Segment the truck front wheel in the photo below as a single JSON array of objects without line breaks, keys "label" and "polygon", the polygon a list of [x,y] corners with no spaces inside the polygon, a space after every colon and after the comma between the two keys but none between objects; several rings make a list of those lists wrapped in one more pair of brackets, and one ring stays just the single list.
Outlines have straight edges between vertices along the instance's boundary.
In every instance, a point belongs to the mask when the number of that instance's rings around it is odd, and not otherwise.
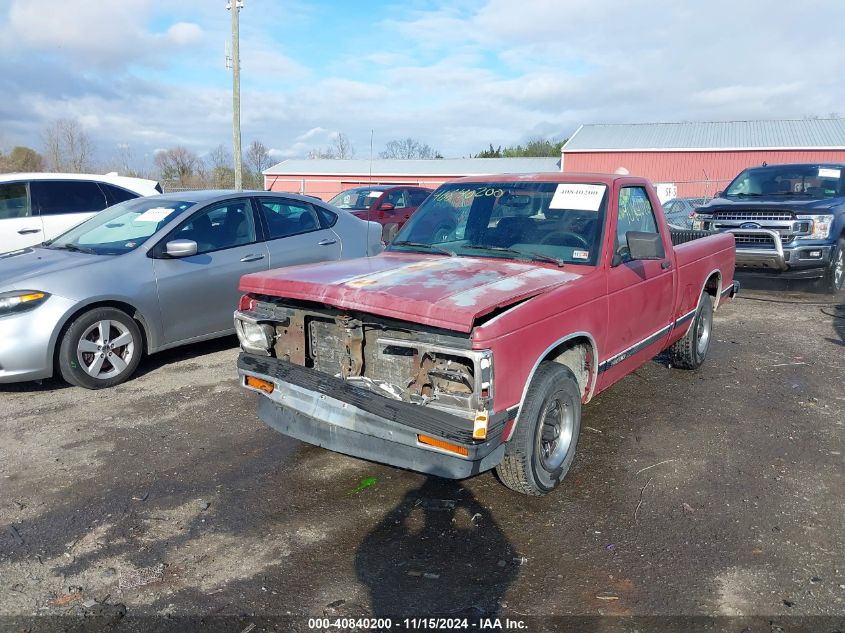
[{"label": "truck front wheel", "polygon": [[710,346],[712,330],[713,310],[712,298],[707,292],[703,292],[700,298],[699,305],[691,325],[685,335],[670,347],[669,351],[670,361],[673,366],[685,369],[696,369],[702,365]]},{"label": "truck front wheel", "polygon": [[843,282],[845,282],[845,238],[840,237],[834,249],[829,264],[825,270],[825,274],[821,281],[823,291],[829,294],[836,295],[843,287]]},{"label": "truck front wheel", "polygon": [[503,461],[497,468],[497,474],[506,486],[519,493],[538,496],[548,493],[557,487],[568,471],[574,458],[580,429],[581,413],[581,395],[577,380],[569,368],[554,362],[547,361],[540,364],[532,380],[520,411],[513,437],[507,446]]}]

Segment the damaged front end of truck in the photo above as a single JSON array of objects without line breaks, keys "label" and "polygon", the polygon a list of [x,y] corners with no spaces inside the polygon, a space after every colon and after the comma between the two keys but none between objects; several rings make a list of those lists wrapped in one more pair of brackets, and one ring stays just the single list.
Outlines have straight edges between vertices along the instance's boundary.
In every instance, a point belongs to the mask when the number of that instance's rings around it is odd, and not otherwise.
[{"label": "damaged front end of truck", "polygon": [[244,296],[234,319],[242,350],[238,363],[242,386],[259,393],[259,416],[281,433],[334,451],[444,477],[461,479],[496,466],[503,458],[506,416],[493,414],[494,362],[492,351],[472,349],[470,334],[318,303],[250,293]]}]

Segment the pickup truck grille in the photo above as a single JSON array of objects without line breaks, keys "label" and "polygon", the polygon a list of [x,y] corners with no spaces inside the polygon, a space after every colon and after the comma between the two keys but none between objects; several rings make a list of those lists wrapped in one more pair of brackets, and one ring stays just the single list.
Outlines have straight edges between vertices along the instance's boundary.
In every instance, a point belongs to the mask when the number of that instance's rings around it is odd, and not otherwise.
[{"label": "pickup truck grille", "polygon": [[730,211],[717,211],[714,215],[715,220],[737,221],[744,222],[749,221],[753,222],[766,221],[790,221],[794,218],[791,211],[769,210],[754,211],[732,210]]},{"label": "pickup truck grille", "polygon": [[[737,246],[764,247],[768,247],[774,249],[774,244],[772,238],[766,235],[757,235],[735,234],[735,239]],[[781,240],[784,245],[785,244],[792,240],[792,236],[781,235]]]}]

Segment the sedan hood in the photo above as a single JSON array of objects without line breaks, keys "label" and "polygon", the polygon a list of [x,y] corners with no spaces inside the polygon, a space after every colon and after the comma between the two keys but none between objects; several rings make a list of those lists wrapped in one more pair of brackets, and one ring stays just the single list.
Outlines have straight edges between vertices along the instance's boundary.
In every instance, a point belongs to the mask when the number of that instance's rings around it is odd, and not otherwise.
[{"label": "sedan hood", "polygon": [[35,247],[0,254],[0,288],[8,288],[44,290],[41,288],[29,288],[28,280],[34,280],[48,274],[94,264],[108,258],[100,256],[62,250]]},{"label": "sedan hood", "polygon": [[435,256],[408,254],[385,253],[376,257],[286,268],[243,276],[241,283],[241,291],[323,303],[339,308],[362,311],[402,320],[469,333],[476,319],[499,308],[508,306],[536,295],[548,289],[577,279],[580,275],[532,263],[511,261],[491,258]]}]

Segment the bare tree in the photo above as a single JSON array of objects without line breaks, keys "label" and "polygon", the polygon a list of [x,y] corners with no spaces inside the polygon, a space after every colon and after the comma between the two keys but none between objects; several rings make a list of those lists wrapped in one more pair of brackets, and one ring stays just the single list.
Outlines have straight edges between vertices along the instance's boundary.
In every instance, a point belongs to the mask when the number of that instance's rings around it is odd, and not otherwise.
[{"label": "bare tree", "polygon": [[232,166],[232,156],[226,147],[221,143],[208,154],[208,163],[211,170],[210,176],[211,186],[215,188],[229,188],[233,187],[234,181],[234,170]]},{"label": "bare tree", "polygon": [[355,153],[354,148],[346,135],[342,133],[338,133],[334,138],[331,145],[326,148],[313,150],[308,153],[308,159],[350,159],[354,157]]},{"label": "bare tree", "polygon": [[162,181],[177,182],[180,187],[188,186],[192,177],[199,171],[203,171],[204,166],[196,154],[181,145],[170,149],[158,151],[155,155],[154,162],[160,173]]},{"label": "bare tree", "polygon": [[342,133],[338,133],[336,137],[334,138],[332,146],[336,158],[341,159],[349,159],[354,158],[355,150],[348,137]]},{"label": "bare tree", "polygon": [[387,143],[384,151],[380,152],[379,156],[384,159],[431,159],[442,158],[441,154],[427,144],[423,144],[416,140],[411,138],[401,140],[393,140]]},{"label": "bare tree", "polygon": [[82,128],[78,121],[74,119],[59,119],[48,125],[43,133],[47,163],[50,170],[74,173],[79,173],[90,170],[94,151],[94,144],[90,137]]},{"label": "bare tree", "polygon": [[246,153],[246,160],[248,171],[248,180],[251,188],[263,188],[264,184],[263,179],[263,171],[271,166],[272,161],[267,147],[260,141],[256,139],[251,142]]}]

